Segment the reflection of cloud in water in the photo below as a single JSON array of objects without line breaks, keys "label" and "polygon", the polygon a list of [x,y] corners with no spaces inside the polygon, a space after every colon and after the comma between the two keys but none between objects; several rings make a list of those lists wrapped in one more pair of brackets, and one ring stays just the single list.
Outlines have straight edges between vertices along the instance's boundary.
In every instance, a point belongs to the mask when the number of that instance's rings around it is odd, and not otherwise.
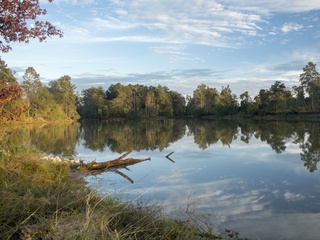
[{"label": "reflection of cloud in water", "polygon": [[195,172],[195,171],[200,170],[201,170],[201,168],[195,169],[197,168],[183,168],[171,167],[172,174],[168,175],[161,176],[157,178],[156,182],[159,183],[173,183],[180,182],[180,184],[187,181],[187,177]]},{"label": "reflection of cloud in water", "polygon": [[287,190],[284,194],[284,197],[286,201],[297,201],[302,200],[306,198],[307,197],[301,194],[298,194],[292,193],[288,191]]},{"label": "reflection of cloud in water", "polygon": [[168,183],[174,183],[181,182],[182,178],[184,175],[181,173],[173,173],[173,174],[167,177],[168,176],[160,176],[157,181],[157,182]]},{"label": "reflection of cloud in water", "polygon": [[290,186],[288,185],[292,185],[293,184],[288,181],[288,180],[284,180],[282,181],[283,185]]},{"label": "reflection of cloud in water", "polygon": [[167,210],[178,207],[186,207],[191,201],[196,203],[196,208],[201,212],[206,213],[210,212],[219,215],[221,222],[233,216],[260,211],[264,209],[269,203],[264,200],[264,196],[262,192],[258,190],[250,190],[237,193],[236,189],[240,187],[243,188],[244,182],[237,178],[204,183],[191,183],[182,178],[183,174],[179,173],[176,173],[166,177],[162,177],[158,180],[168,179],[164,182],[172,184],[172,183],[177,183],[173,186],[164,185],[153,188],[147,192],[152,195],[156,202],[161,199],[155,199],[154,196],[161,197],[162,206]]},{"label": "reflection of cloud in water", "polygon": [[[300,157],[301,150],[298,144],[294,144],[291,140],[287,142],[285,151],[280,154],[276,153],[269,144],[253,137],[248,144],[243,142],[238,138],[232,142],[229,149],[220,142],[211,145],[205,150],[199,148],[193,136],[185,135],[181,140],[172,143],[162,151],[154,151],[150,152],[152,159],[148,164],[141,164],[130,167],[133,171],[127,174],[135,180],[135,184],[131,185],[120,176],[113,173],[105,173],[101,179],[101,185],[96,186],[108,191],[113,188],[128,201],[142,201],[148,204],[159,203],[167,211],[173,211],[178,214],[183,214],[189,205],[198,214],[211,214],[220,225],[240,231],[241,235],[252,232],[256,233],[258,237],[248,234],[253,239],[313,239],[307,236],[319,236],[315,233],[318,229],[313,225],[319,225],[319,200],[320,195],[319,172],[311,174],[304,167]],[[163,157],[173,151],[174,164]],[[142,151],[141,155],[149,155],[149,151]],[[101,153],[103,157],[106,158],[105,153]],[[98,156],[97,160],[104,158]]]},{"label": "reflection of cloud in water", "polygon": [[[149,189],[147,194],[144,197],[148,198],[151,194],[155,202],[160,202],[164,210],[171,211],[178,209],[186,210],[188,205],[193,204],[198,214],[213,214],[218,223],[223,223],[223,226],[229,226],[233,229],[241,229],[241,235],[257,239],[313,239],[308,236],[316,236],[318,229],[317,224],[319,221],[319,214],[303,213],[294,213],[276,214],[272,209],[271,203],[268,199],[269,194],[273,196],[290,202],[302,200],[307,197],[303,195],[290,192],[288,190],[268,189],[264,188],[258,189],[249,189],[249,183],[239,178],[233,178],[204,183],[190,183],[182,172],[167,176],[163,176],[158,179],[166,183]],[[305,229],[298,233],[296,229]]]},{"label": "reflection of cloud in water", "polygon": [[[190,206],[194,209],[196,214],[211,214],[215,219],[215,223],[221,223],[221,226],[229,227],[235,230],[239,230],[242,236],[244,235],[253,239],[257,239],[256,235],[261,239],[313,239],[307,236],[316,236],[316,230],[318,230],[314,225],[319,224],[319,214],[315,213],[311,214],[306,211],[313,211],[313,208],[317,203],[314,196],[306,191],[299,191],[299,188],[295,188],[297,183],[286,176],[277,179],[275,174],[269,179],[259,175],[255,178],[230,174],[226,175],[224,174],[202,179],[200,176],[206,175],[206,165],[187,165],[187,167],[183,167],[177,162],[167,168],[164,166],[161,172],[155,179],[148,181],[147,185],[142,184],[128,185],[116,185],[117,192],[121,191],[124,196],[130,196],[127,200],[139,201],[141,200],[149,204],[159,203],[165,211],[173,211],[174,213],[181,214]],[[298,213],[297,204],[303,208],[307,205],[310,206]],[[296,237],[301,233],[300,238]]]},{"label": "reflection of cloud in water", "polygon": [[[241,216],[233,221],[228,224],[234,229],[241,229],[241,235],[247,235],[253,239],[292,239],[315,240],[314,236],[319,236],[319,222],[320,214],[316,213],[304,213],[280,214],[276,214],[270,210],[263,210],[265,211],[256,212],[252,214]],[[301,231],[297,231],[298,228]]]}]

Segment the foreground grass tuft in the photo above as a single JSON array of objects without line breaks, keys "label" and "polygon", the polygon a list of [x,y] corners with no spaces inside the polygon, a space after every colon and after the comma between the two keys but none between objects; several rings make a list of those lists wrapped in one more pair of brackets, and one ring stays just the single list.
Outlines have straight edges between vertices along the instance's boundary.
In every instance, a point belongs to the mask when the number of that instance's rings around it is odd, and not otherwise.
[{"label": "foreground grass tuft", "polygon": [[[63,162],[57,163],[52,163],[40,160],[37,154],[31,153],[27,155],[3,156],[0,160],[0,227],[1,239],[222,239],[221,235],[214,235],[210,229],[203,229],[187,221],[178,220],[165,215],[156,207],[151,207],[120,202],[108,196],[102,197],[86,188],[82,178],[71,172],[68,163]],[[237,234],[235,237],[228,237],[228,239],[240,239]]]}]

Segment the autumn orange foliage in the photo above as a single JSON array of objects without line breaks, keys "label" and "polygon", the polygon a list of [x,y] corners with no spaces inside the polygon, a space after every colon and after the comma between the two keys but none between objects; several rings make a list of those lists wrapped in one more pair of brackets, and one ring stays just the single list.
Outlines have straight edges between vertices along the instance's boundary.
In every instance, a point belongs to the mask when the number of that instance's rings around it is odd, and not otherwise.
[{"label": "autumn orange foliage", "polygon": [[17,83],[10,83],[3,81],[5,80],[0,80],[0,122],[6,120],[16,120],[20,119],[21,114],[26,110],[22,107],[14,106],[14,103],[22,97],[22,91],[21,86]]}]

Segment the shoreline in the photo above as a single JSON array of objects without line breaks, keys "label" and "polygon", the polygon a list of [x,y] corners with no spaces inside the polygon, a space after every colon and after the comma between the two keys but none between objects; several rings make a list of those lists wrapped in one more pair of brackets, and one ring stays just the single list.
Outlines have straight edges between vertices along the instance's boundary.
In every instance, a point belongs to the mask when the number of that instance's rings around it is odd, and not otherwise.
[{"label": "shoreline", "polygon": [[12,127],[20,124],[25,125],[53,124],[68,123],[80,123],[84,121],[110,121],[115,122],[119,121],[120,122],[134,120],[152,120],[175,119],[192,119],[215,120],[219,120],[223,119],[232,120],[261,120],[270,121],[268,120],[277,121],[320,121],[320,113],[281,113],[279,114],[250,115],[237,114],[233,115],[225,115],[221,116],[213,115],[200,116],[190,115],[171,117],[156,117],[140,118],[112,117],[114,118],[98,119],[93,118],[87,119],[78,119],[74,120],[70,119],[53,120],[37,119],[28,119],[16,121],[11,121],[1,122],[0,126],[7,126]]},{"label": "shoreline", "polygon": [[162,212],[161,207],[154,205],[150,206],[121,201],[116,196],[102,195],[88,188],[85,179],[86,173],[78,170],[73,170],[65,161],[57,162],[44,161],[35,153],[10,156],[6,159],[0,159],[0,193],[2,197],[0,201],[0,230],[4,239],[53,239],[57,240],[86,239],[160,239],[183,239],[187,240],[204,239],[245,239],[239,237],[239,233],[227,229],[219,231],[209,221],[205,224],[209,227],[201,228],[199,224],[200,216],[193,212],[187,212],[184,220],[174,218],[172,215]]}]

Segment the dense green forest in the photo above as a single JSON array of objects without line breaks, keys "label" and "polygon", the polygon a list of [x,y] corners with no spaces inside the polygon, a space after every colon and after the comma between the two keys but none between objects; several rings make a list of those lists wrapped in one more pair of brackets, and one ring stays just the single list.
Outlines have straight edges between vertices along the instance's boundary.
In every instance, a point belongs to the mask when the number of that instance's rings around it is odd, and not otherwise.
[{"label": "dense green forest", "polygon": [[23,76],[23,82],[18,82],[13,71],[8,68],[4,61],[0,61],[0,122],[12,120],[40,119],[47,120],[76,120],[80,118],[87,119],[134,118],[189,116],[216,116],[237,115],[250,116],[257,115],[261,116],[271,114],[319,113],[320,107],[320,75],[316,69],[316,64],[310,62],[304,67],[299,79],[300,85],[288,89],[283,82],[277,81],[268,89],[261,89],[258,95],[252,98],[247,90],[238,97],[232,91],[229,86],[223,87],[220,91],[213,87],[201,84],[193,91],[193,95],[184,97],[181,93],[171,90],[165,86],[146,86],[137,84],[124,86],[120,83],[113,84],[106,90],[102,87],[93,87],[83,90],[80,94],[75,92],[77,87],[71,83],[71,76],[64,76],[45,85],[40,80],[40,76],[33,67],[27,68]]}]

